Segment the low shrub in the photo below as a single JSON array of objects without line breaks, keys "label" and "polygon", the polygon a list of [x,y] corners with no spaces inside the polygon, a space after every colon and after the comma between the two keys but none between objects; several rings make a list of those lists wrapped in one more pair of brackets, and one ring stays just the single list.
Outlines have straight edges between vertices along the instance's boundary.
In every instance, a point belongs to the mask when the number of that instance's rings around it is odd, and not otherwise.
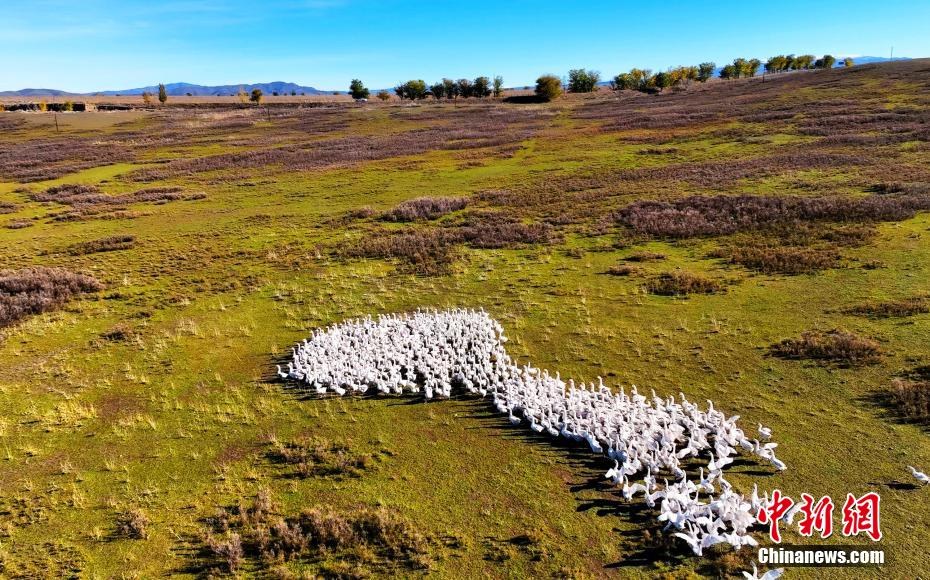
[{"label": "low shrub", "polygon": [[726,286],[717,280],[686,272],[668,272],[660,275],[649,282],[646,287],[649,292],[653,294],[667,296],[681,296],[693,294],[709,294],[726,291]]},{"label": "low shrub", "polygon": [[637,268],[632,266],[626,265],[615,265],[610,267],[609,267],[606,273],[610,275],[617,276],[631,276],[639,273],[641,271]]},{"label": "low shrub", "polygon": [[19,270],[0,270],[0,328],[10,325],[26,317],[56,309],[80,294],[100,291],[103,287],[98,281],[91,277],[56,268],[35,267]]},{"label": "low shrub", "polygon": [[351,209],[347,212],[345,217],[349,220],[355,220],[366,219],[371,217],[375,215],[375,211],[369,206],[362,206],[364,207],[355,208]]},{"label": "low shrub", "polygon": [[12,221],[5,224],[5,228],[13,230],[22,229],[30,227],[34,225],[32,222],[28,221],[16,220],[18,221]]},{"label": "low shrub", "polygon": [[879,318],[906,317],[930,312],[930,298],[922,296],[920,297],[913,297],[896,300],[882,301],[870,301],[844,309],[845,313],[849,314]]},{"label": "low shrub", "polygon": [[19,206],[11,202],[0,201],[0,214],[12,213],[19,210]]},{"label": "low shrub", "polygon": [[352,453],[347,446],[332,443],[324,439],[299,439],[292,442],[278,442],[267,454],[269,458],[275,461],[294,466],[298,475],[302,477],[310,477],[331,476],[342,477],[346,476],[359,477],[372,463],[372,455]]},{"label": "low shrub", "polygon": [[129,249],[134,246],[135,236],[129,235],[116,235],[86,242],[82,242],[71,245],[67,248],[67,252],[73,256]]},{"label": "low shrub", "polygon": [[917,369],[913,378],[897,378],[893,381],[891,391],[891,401],[901,415],[911,420],[922,422],[930,422],[930,368]]},{"label": "low shrub", "polygon": [[883,354],[881,347],[875,340],[844,330],[817,331],[812,330],[803,332],[800,338],[794,339],[787,339],[771,347],[771,354],[783,358],[801,360],[815,360],[834,363],[844,366],[858,366],[872,364],[879,362]]},{"label": "low shrub", "polygon": [[139,509],[132,509],[121,513],[117,517],[117,530],[118,534],[131,539],[148,539],[148,528],[150,521],[147,515]]},{"label": "low shrub", "polygon": [[442,216],[465,208],[468,204],[468,197],[421,197],[402,202],[391,211],[384,213],[384,219],[396,222],[407,222],[437,219]]},{"label": "low shrub", "polygon": [[821,196],[802,197],[739,195],[693,196],[669,202],[645,200],[632,203],[619,212],[619,221],[639,232],[662,237],[679,238],[726,235],[799,222],[841,222],[896,221],[911,218],[919,211],[930,210],[930,195],[912,194],[877,195],[863,197]]},{"label": "low shrub", "polygon": [[211,564],[221,566],[226,572],[234,573],[248,561],[267,566],[294,560],[319,564],[325,559],[343,562],[362,574],[423,568],[430,543],[407,520],[384,508],[359,507],[341,512],[328,507],[314,507],[293,515],[277,515],[278,507],[265,490],[249,504],[221,510],[210,520],[204,534],[205,556]]},{"label": "low shrub", "polygon": [[664,260],[667,256],[663,254],[659,253],[645,251],[641,251],[632,254],[623,259],[626,261],[633,262],[647,262]]},{"label": "low shrub", "polygon": [[416,230],[397,234],[371,235],[343,252],[350,257],[392,258],[401,260],[407,270],[420,275],[440,275],[448,273],[454,260],[453,247],[441,233],[433,230]]},{"label": "low shrub", "polygon": [[732,264],[737,264],[756,271],[769,274],[775,274],[798,275],[836,267],[840,263],[841,255],[833,249],[770,245],[748,246],[740,246],[727,246],[719,249],[712,253],[712,257],[720,258]]}]

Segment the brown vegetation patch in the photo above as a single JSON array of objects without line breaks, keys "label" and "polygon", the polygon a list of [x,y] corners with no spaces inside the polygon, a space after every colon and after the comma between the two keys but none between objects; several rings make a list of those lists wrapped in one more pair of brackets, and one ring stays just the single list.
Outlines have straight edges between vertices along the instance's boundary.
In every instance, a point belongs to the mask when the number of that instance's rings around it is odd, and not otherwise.
[{"label": "brown vegetation patch", "polygon": [[721,258],[732,264],[737,264],[762,273],[774,274],[799,275],[836,267],[840,262],[841,255],[834,250],[829,248],[784,246],[778,245],[738,245],[722,247],[712,253],[712,257]]},{"label": "brown vegetation patch", "polygon": [[930,312],[930,298],[922,296],[894,300],[882,301],[870,301],[847,308],[843,312],[849,314],[879,318],[906,317]]},{"label": "brown vegetation patch", "polygon": [[551,225],[538,223],[526,224],[513,217],[497,212],[482,211],[466,214],[456,221],[444,224],[440,227],[406,229],[392,233],[380,230],[368,233],[365,238],[353,245],[342,249],[342,254],[349,257],[386,258],[400,259],[409,270],[415,273],[427,275],[438,275],[448,273],[455,256],[455,248],[460,245],[483,249],[520,248],[525,246],[552,242],[555,236]]},{"label": "brown vegetation patch", "polygon": [[930,196],[914,195],[873,195],[865,197],[820,196],[803,197],[737,195],[720,195],[716,196],[693,196],[669,202],[661,201],[637,201],[620,211],[619,220],[636,231],[652,235],[674,238],[686,238],[702,236],[718,236],[801,222],[843,222],[896,221],[911,218],[919,211],[930,210]]},{"label": "brown vegetation patch", "polygon": [[273,447],[267,453],[268,459],[293,467],[296,475],[303,478],[332,476],[337,477],[359,477],[372,465],[373,457],[368,454],[353,453],[348,446],[334,443],[321,438],[304,438],[289,442],[274,442]]},{"label": "brown vegetation patch", "polygon": [[428,550],[430,543],[410,522],[394,512],[383,508],[358,507],[341,513],[328,507],[313,507],[295,515],[279,515],[277,506],[267,491],[263,489],[250,504],[222,510],[210,520],[204,534],[204,556],[208,567],[218,567],[221,572],[235,573],[245,566],[266,571],[285,562],[294,561],[312,565],[325,566],[325,560],[342,562],[358,574],[396,574],[429,568]]},{"label": "brown vegetation patch", "polygon": [[831,330],[827,332],[812,330],[803,332],[800,338],[794,339],[787,339],[771,347],[771,354],[783,358],[801,360],[814,360],[837,364],[843,366],[858,366],[878,363],[884,354],[878,342],[870,338],[860,336],[846,330]]},{"label": "brown vegetation patch", "polygon": [[352,257],[381,258],[399,259],[410,272],[423,275],[441,275],[449,272],[454,259],[453,246],[441,232],[436,230],[413,230],[413,231],[381,235],[375,234],[367,236],[359,242],[342,250],[345,256]]},{"label": "brown vegetation patch", "polygon": [[125,209],[128,205],[136,203],[147,203],[160,204],[180,200],[196,200],[206,198],[205,194],[184,194],[181,187],[152,187],[140,189],[134,192],[112,195],[105,194],[96,185],[78,184],[65,184],[48,188],[44,191],[29,193],[30,199],[41,202],[51,202],[69,206],[70,210],[53,215],[54,221],[75,221],[89,219],[116,218],[126,218],[137,217],[137,213]]},{"label": "brown vegetation patch", "polygon": [[0,270],[0,328],[10,325],[28,316],[50,311],[59,308],[79,294],[99,291],[103,287],[98,281],[91,277],[56,268],[35,267],[19,270]]},{"label": "brown vegetation patch", "polygon": [[0,200],[0,214],[4,214],[13,213],[19,210],[19,206],[11,202],[4,201]]},{"label": "brown vegetation patch", "polygon": [[726,291],[726,285],[717,280],[687,272],[669,272],[660,274],[646,285],[647,290],[653,294],[665,296],[683,296],[693,294],[711,294]]},{"label": "brown vegetation patch", "polygon": [[132,539],[147,539],[149,535],[148,528],[150,524],[150,520],[146,514],[138,509],[131,509],[117,515],[116,525],[117,533],[122,536]]},{"label": "brown vegetation patch", "polygon": [[930,367],[921,367],[910,373],[907,377],[893,379],[890,395],[890,400],[900,415],[910,420],[923,423],[930,423]]},{"label": "brown vegetation patch", "polygon": [[73,244],[66,249],[68,253],[75,256],[130,249],[134,246],[135,240],[135,236],[131,235],[115,235],[95,240]]},{"label": "brown vegetation patch", "polygon": [[249,150],[192,158],[175,159],[159,166],[140,169],[130,174],[131,179],[147,182],[208,172],[234,170],[240,173],[246,170],[258,170],[276,166],[286,167],[291,171],[304,171],[316,169],[351,166],[358,163],[419,154],[437,150],[459,150],[505,146],[515,144],[533,136],[541,126],[541,122],[552,115],[547,112],[509,110],[502,107],[488,106],[434,110],[428,107],[418,111],[392,110],[391,115],[404,120],[413,120],[427,123],[424,127],[387,134],[369,135],[351,135],[321,139],[308,142],[295,135],[297,142],[283,145],[273,140],[260,143],[251,142]]},{"label": "brown vegetation patch", "polygon": [[615,276],[632,276],[640,273],[639,269],[635,267],[627,265],[613,265],[608,268],[606,272],[607,274]]},{"label": "brown vegetation patch", "polygon": [[636,252],[624,258],[625,261],[632,262],[649,262],[665,260],[668,257],[664,254],[654,252],[643,251],[639,252]]},{"label": "brown vegetation patch", "polygon": [[0,177],[21,182],[32,182],[58,178],[67,174],[99,166],[122,162],[131,161],[134,157],[133,152],[125,147],[112,143],[102,142],[95,138],[70,136],[66,138],[46,139],[33,139],[5,143],[0,149]]},{"label": "brown vegetation patch", "polygon": [[442,216],[465,208],[468,204],[468,197],[421,197],[402,202],[393,209],[384,214],[384,219],[397,222],[407,222],[437,219]]}]

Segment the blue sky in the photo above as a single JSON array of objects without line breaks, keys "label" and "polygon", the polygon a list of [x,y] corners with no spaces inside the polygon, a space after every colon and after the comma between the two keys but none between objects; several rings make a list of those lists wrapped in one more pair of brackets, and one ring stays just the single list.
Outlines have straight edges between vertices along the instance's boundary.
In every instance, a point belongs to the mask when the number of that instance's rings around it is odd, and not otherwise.
[{"label": "blue sky", "polygon": [[183,81],[207,85],[284,80],[325,89],[345,90],[351,78],[359,77],[371,88],[387,87],[410,78],[470,77],[502,74],[508,87],[529,84],[541,73],[563,74],[572,67],[599,69],[605,78],[634,66],[658,69],[710,60],[721,64],[738,56],[763,58],[782,52],[887,56],[892,44],[898,56],[930,56],[930,4],[927,0],[730,2],[725,0],[633,2],[624,0],[576,2],[543,0],[529,1],[276,0],[222,1],[32,0],[0,11],[3,63],[0,67],[0,89],[52,88],[83,92]]}]

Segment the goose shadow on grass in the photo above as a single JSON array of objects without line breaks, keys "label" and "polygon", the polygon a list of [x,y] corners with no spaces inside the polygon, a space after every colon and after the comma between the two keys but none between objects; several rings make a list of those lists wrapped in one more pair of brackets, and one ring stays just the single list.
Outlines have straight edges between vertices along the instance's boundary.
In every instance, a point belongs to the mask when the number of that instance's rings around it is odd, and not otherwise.
[{"label": "goose shadow on grass", "polygon": [[[559,450],[558,462],[567,468],[572,477],[565,483],[567,490],[574,495],[577,502],[576,512],[592,512],[601,517],[617,518],[619,526],[612,529],[624,542],[627,551],[621,561],[604,564],[607,569],[650,566],[659,563],[671,566],[679,565],[694,557],[683,542],[677,541],[668,533],[662,531],[663,525],[657,520],[658,512],[641,501],[625,501],[618,488],[604,479],[604,474],[614,463],[605,455],[595,455],[584,442],[578,443],[532,431],[524,424],[514,425],[494,408],[489,399],[454,391],[452,397],[427,401],[420,392],[389,396],[388,406],[403,405],[452,404],[464,407],[465,411],[461,416],[479,422],[478,426],[468,428],[492,431],[494,436],[517,441],[537,449],[550,451],[554,448]],[[756,477],[772,476],[777,471],[740,455],[728,468],[727,472]],[[301,401],[317,401],[329,398],[345,398],[330,394],[320,396],[307,391],[306,387],[294,381],[283,381],[275,375],[272,380],[285,384]],[[683,466],[691,477],[696,476],[698,468],[706,465],[706,459],[693,459]],[[384,399],[386,395],[370,390],[363,394],[346,395],[358,399]],[[517,545],[516,537],[505,541]]]}]

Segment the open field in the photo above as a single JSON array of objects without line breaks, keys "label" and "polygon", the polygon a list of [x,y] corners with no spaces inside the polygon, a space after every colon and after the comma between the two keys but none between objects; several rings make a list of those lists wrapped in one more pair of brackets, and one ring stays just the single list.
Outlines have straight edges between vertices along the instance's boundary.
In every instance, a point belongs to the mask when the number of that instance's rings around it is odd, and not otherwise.
[{"label": "open field", "polygon": [[[626,503],[602,475],[613,463],[513,427],[486,402],[465,397],[425,403],[413,397],[317,399],[277,381],[273,366],[314,329],[352,317],[430,307],[482,307],[506,327],[509,354],[570,377],[710,400],[747,426],[772,426],[786,472],[750,460],[731,465],[730,480],[742,491],[778,488],[790,496],[880,492],[888,565],[882,569],[789,569],[787,577],[913,577],[930,573],[930,489],[914,487],[905,465],[930,468],[927,414],[910,390],[930,386],[930,284],[930,60],[917,60],[708,84],[662,95],[599,92],[538,104],[467,101],[196,110],[176,106],[148,112],[59,114],[60,130],[42,113],[0,113],[0,271],[0,288],[28,288],[0,317],[0,577],[146,577],[229,572],[229,533],[251,539],[235,568],[241,573],[464,577],[713,577],[746,568],[747,559],[690,557],[686,545],[661,538],[651,511]],[[298,524],[315,532],[303,545],[287,532]],[[827,543],[868,545],[836,534]],[[787,531],[788,544],[812,542]]]}]

